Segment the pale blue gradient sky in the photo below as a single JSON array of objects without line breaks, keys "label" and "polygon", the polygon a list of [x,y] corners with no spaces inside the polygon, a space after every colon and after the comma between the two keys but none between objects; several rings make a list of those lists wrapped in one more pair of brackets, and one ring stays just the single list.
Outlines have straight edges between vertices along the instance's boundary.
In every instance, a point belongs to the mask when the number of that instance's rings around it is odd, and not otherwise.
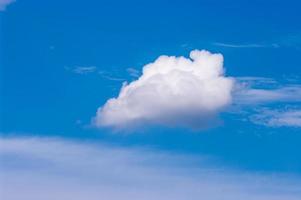
[{"label": "pale blue gradient sky", "polygon": [[[227,168],[234,179],[242,173],[288,174],[298,181],[301,173],[301,114],[301,69],[301,26],[300,1],[296,0],[281,1],[277,0],[258,1],[232,0],[214,1],[210,0],[166,1],[97,1],[89,0],[82,2],[52,0],[52,1],[17,0],[0,11],[0,131],[1,141],[7,138],[49,138],[58,137],[65,141],[104,143],[110,147],[115,145],[121,148],[150,148],[149,152],[164,151],[187,156],[212,157],[222,169]],[[91,119],[95,116],[97,109],[109,99],[118,95],[124,81],[130,82],[140,77],[143,66],[153,61],[161,55],[188,56],[190,51],[196,49],[205,49],[215,53],[221,53],[224,57],[225,74],[237,81],[233,95],[233,103],[219,114],[219,123],[211,128],[197,131],[188,129],[153,125],[134,130],[115,131],[109,128],[96,128],[91,126]],[[44,164],[36,166],[35,159],[15,157],[1,153],[3,160],[9,159],[13,164],[12,169],[5,165],[5,170],[15,170],[15,167],[26,165],[27,175],[36,177],[40,182],[45,180],[44,171],[41,176],[31,174],[35,167],[44,169]],[[184,179],[191,179],[195,174],[185,174]],[[23,184],[11,181],[9,191],[14,189],[13,184]],[[150,160],[160,166],[160,160]],[[75,173],[86,168],[77,169],[74,163]],[[195,163],[196,168],[202,168],[201,164]],[[71,185],[70,190],[79,186]],[[43,149],[33,149],[39,153]],[[46,184],[44,190],[52,185]],[[67,164],[71,169],[74,164]],[[61,178],[67,179],[64,173]],[[176,187],[186,187],[181,184]]]}]

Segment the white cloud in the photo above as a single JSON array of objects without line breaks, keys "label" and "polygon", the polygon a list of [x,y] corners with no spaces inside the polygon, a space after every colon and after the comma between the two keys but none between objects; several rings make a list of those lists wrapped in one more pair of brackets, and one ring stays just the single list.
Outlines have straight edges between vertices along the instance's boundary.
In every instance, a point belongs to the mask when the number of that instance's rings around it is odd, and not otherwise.
[{"label": "white cloud", "polygon": [[252,200],[299,200],[301,196],[301,183],[298,177],[293,178],[290,176],[280,175],[276,173],[272,175],[222,169],[214,167],[208,161],[200,157],[189,156],[136,148],[124,148],[85,142],[79,143],[61,139],[42,138],[0,138],[0,157],[1,161],[0,170],[0,193],[1,199],[10,200],[20,199],[25,200],[63,200],[67,199],[78,200],[95,200],[99,199],[114,200],[124,199],[163,200],[169,199],[178,200],[197,200],[201,199],[212,200],[231,200],[235,199]]},{"label": "white cloud", "polygon": [[257,124],[263,125],[271,127],[297,127],[301,128],[301,110],[296,109],[286,110],[277,110],[263,109],[265,110],[260,110],[259,114],[258,114],[251,116],[251,121]]},{"label": "white cloud", "polygon": [[231,92],[233,84],[233,80],[224,76],[223,57],[221,54],[212,54],[206,50],[195,50],[190,53],[190,58],[170,56],[161,56],[152,63],[145,65],[142,74],[139,79],[128,84],[123,85],[117,98],[109,99],[103,106],[98,109],[95,119],[96,126],[109,126],[117,128],[121,128],[143,124],[155,124],[171,126],[186,126],[195,128],[199,128],[209,126],[216,116],[223,108],[231,103]]},{"label": "white cloud", "polygon": [[5,11],[6,7],[10,4],[16,1],[17,0],[0,0],[0,11]]}]

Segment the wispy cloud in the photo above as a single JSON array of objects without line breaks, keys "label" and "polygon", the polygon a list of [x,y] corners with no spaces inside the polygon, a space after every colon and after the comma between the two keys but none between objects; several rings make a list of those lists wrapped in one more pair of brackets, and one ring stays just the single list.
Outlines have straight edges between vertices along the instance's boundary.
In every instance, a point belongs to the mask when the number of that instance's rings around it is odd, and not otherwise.
[{"label": "wispy cloud", "polygon": [[294,109],[286,110],[288,109],[281,110],[261,109],[258,113],[250,117],[251,121],[257,124],[263,125],[271,127],[297,127],[301,128],[301,109]]},{"label": "wispy cloud", "polygon": [[260,83],[261,85],[261,83],[268,84],[273,83],[271,84],[276,83],[278,82],[276,80],[272,78],[264,77],[248,76],[244,76],[242,77],[235,77],[236,80],[242,83],[243,83],[247,84],[252,85]]},{"label": "wispy cloud", "polygon": [[101,70],[103,71],[98,71],[98,74],[101,75],[102,78],[112,81],[117,81],[122,82],[127,80],[124,78],[112,75],[112,73],[107,71],[105,71]]},{"label": "wispy cloud", "polygon": [[65,69],[68,71],[70,71],[76,74],[83,75],[91,74],[96,73],[98,74],[104,79],[112,81],[117,81],[122,82],[127,80],[124,78],[118,77],[113,75],[113,73],[108,71],[98,69],[96,66],[83,66],[67,67],[66,65]]},{"label": "wispy cloud", "polygon": [[140,76],[141,75],[140,71],[134,68],[127,68],[127,72],[128,72],[130,76],[135,78]]},{"label": "wispy cloud", "polygon": [[93,66],[77,66],[73,68],[72,71],[73,72],[79,74],[85,74],[92,73],[97,71],[97,67]]},{"label": "wispy cloud", "polygon": [[16,1],[17,0],[0,0],[0,11],[5,11],[7,6]]},{"label": "wispy cloud", "polygon": [[220,199],[227,200],[239,199],[250,200],[278,200],[282,199],[289,200],[296,200],[301,198],[301,183],[298,176],[294,177],[274,174],[272,175],[252,172],[229,170],[218,168],[209,163],[208,159],[193,156],[160,152],[149,149],[116,147],[94,143],[69,141],[61,139],[45,138],[1,138],[0,142],[1,176],[0,185],[2,198],[8,200],[41,200],[65,199],[82,200],[87,199],[91,200],[98,199],[116,200],[122,199],[126,200],[135,199],[153,200],[170,199],[177,200],[196,199],[216,200]]},{"label": "wispy cloud", "polygon": [[235,104],[243,104],[247,105],[254,104],[278,103],[285,102],[301,102],[301,86],[284,86],[279,88],[273,89],[253,89],[253,88],[241,91],[239,91],[236,95],[236,100]]},{"label": "wispy cloud", "polygon": [[[279,82],[275,79],[260,77],[237,77],[236,80],[236,86],[233,93],[233,105],[239,107],[239,109],[233,109],[240,114],[241,110],[247,110],[248,119],[253,123],[263,125],[270,127],[301,127],[301,111],[295,106],[301,104],[301,84],[299,84],[300,81],[295,80],[287,79],[283,82]],[[290,107],[290,109],[286,108]]]},{"label": "wispy cloud", "polygon": [[269,44],[271,45],[263,44],[254,44],[256,43],[248,44],[243,44],[227,43],[215,42],[211,44],[213,44],[213,45],[222,47],[233,48],[265,48],[269,47],[276,48],[280,46],[277,44]]},{"label": "wispy cloud", "polygon": [[228,48],[278,48],[282,47],[287,48],[295,48],[300,49],[301,43],[301,34],[300,32],[297,32],[286,35],[274,38],[275,39],[264,41],[266,42],[247,43],[238,43],[228,42],[230,43],[222,42],[215,42],[211,43],[212,45],[217,46]]},{"label": "wispy cloud", "polygon": [[236,79],[236,87],[234,91],[234,104],[241,105],[247,105],[264,104],[273,103],[294,102],[301,102],[301,84],[280,83],[273,79],[260,77],[241,77]]}]

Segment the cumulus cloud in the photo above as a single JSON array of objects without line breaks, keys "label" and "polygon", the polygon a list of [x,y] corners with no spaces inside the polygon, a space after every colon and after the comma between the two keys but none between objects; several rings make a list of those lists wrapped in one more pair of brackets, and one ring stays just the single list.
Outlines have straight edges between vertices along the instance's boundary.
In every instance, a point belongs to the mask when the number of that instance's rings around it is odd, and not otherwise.
[{"label": "cumulus cloud", "polygon": [[120,128],[142,124],[155,124],[171,126],[184,126],[196,128],[200,128],[208,126],[214,121],[216,116],[223,108],[231,103],[231,93],[233,85],[233,79],[224,76],[223,57],[221,54],[213,54],[207,51],[194,50],[190,52],[190,58],[170,56],[161,56],[153,62],[144,66],[142,74],[139,79],[128,84],[124,83],[117,98],[110,98],[103,106],[98,109],[97,114],[94,120],[97,126],[107,126]]},{"label": "cumulus cloud", "polygon": [[277,174],[272,175],[249,172],[227,170],[212,167],[208,160],[198,157],[157,151],[149,149],[116,147],[101,144],[85,142],[81,143],[63,139],[43,138],[0,138],[0,177],[0,198],[7,200],[54,200],[63,200],[67,199],[78,200],[95,200],[99,199],[114,200],[127,200],[138,199],[151,200],[155,199],[160,200],[166,199],[181,200],[197,200],[201,199],[212,200],[231,200],[235,199],[252,200],[296,200],[301,198],[301,184],[299,179]]},{"label": "cumulus cloud", "polygon": [[8,5],[16,1],[14,0],[0,0],[0,11],[4,11]]}]

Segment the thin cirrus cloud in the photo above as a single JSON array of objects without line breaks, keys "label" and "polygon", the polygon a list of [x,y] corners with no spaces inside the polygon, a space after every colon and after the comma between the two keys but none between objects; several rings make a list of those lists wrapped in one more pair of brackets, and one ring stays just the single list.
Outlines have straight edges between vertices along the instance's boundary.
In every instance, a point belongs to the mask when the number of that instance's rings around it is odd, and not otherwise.
[{"label": "thin cirrus cloud", "polygon": [[248,200],[278,200],[282,199],[289,200],[298,200],[301,196],[301,184],[297,176],[278,174],[267,174],[218,168],[207,159],[199,157],[139,148],[119,147],[101,144],[85,142],[77,142],[64,139],[44,138],[23,138],[14,137],[10,138],[0,138],[0,152],[1,166],[0,193],[2,199],[9,200],[21,199],[26,200],[61,200],[65,199],[82,200],[87,199],[94,200],[98,199],[117,200],[143,199],[148,200],[155,199],[159,200],[163,199],[184,200],[188,199],[225,200],[241,199]]},{"label": "thin cirrus cloud", "polygon": [[79,74],[85,74],[92,73],[97,71],[97,68],[94,66],[77,66],[73,68],[72,71],[73,72]]},{"label": "thin cirrus cloud", "polygon": [[224,47],[229,48],[267,48],[269,47],[276,48],[280,46],[277,44],[269,44],[271,45],[263,44],[254,44],[256,43],[250,44],[238,44],[228,43],[214,42],[213,45],[216,46]]},{"label": "thin cirrus cloud", "polygon": [[238,89],[234,92],[234,96],[235,100],[234,103],[237,105],[248,105],[265,104],[272,103],[297,102],[301,102],[301,85],[291,85],[287,84],[289,85],[283,85],[279,86],[276,88],[268,88],[270,89],[262,88],[242,87]]},{"label": "thin cirrus cloud", "polygon": [[104,79],[111,81],[122,81],[122,82],[126,80],[125,78],[122,78],[112,75],[112,73],[107,71],[101,70],[100,70],[95,66],[80,66],[70,67],[66,66],[65,68],[66,70],[76,74],[82,75],[93,74],[97,73],[99,75]]},{"label": "thin cirrus cloud", "polygon": [[130,76],[136,78],[140,76],[141,75],[139,70],[138,70],[134,68],[127,68],[127,71]]},{"label": "thin cirrus cloud", "polygon": [[216,121],[216,115],[225,107],[231,103],[232,98],[231,93],[234,80],[224,75],[223,58],[222,54],[213,54],[207,51],[194,50],[190,52],[190,58],[170,56],[161,56],[155,61],[144,66],[142,74],[138,79],[128,84],[123,85],[117,98],[111,98],[103,106],[98,109],[94,122],[96,126],[103,126],[121,128],[136,126],[142,124],[156,124],[168,126],[181,126],[195,128],[202,128],[212,124]]},{"label": "thin cirrus cloud", "polygon": [[0,0],[0,11],[5,11],[7,6],[11,4],[17,0]]},{"label": "thin cirrus cloud", "polygon": [[107,80],[114,81],[122,82],[126,81],[126,79],[118,76],[112,75],[113,74],[107,71],[105,71],[101,70],[103,71],[98,71],[98,74],[103,78]]},{"label": "thin cirrus cloud", "polygon": [[269,109],[262,109],[256,114],[250,117],[250,120],[256,124],[262,125],[270,127],[290,127],[301,128],[301,109],[287,109],[281,110],[277,109],[273,110]]},{"label": "thin cirrus cloud", "polygon": [[231,48],[276,48],[284,47],[285,48],[295,48],[299,49],[301,45],[301,36],[300,32],[296,32],[296,33],[286,35],[279,37],[275,40],[272,40],[268,42],[250,43],[237,43],[229,42],[231,43],[221,42],[215,42],[211,43],[212,45],[220,47]]},{"label": "thin cirrus cloud", "polygon": [[255,124],[259,125],[263,125],[269,127],[290,127],[301,128],[301,110],[295,107],[301,104],[301,86],[297,80],[293,80],[293,83],[282,83],[270,78],[254,77],[237,77],[235,87],[233,94],[233,105],[240,107],[240,110],[246,109],[249,116],[248,117],[249,121]]},{"label": "thin cirrus cloud", "polygon": [[283,84],[280,80],[280,82],[275,79],[262,77],[235,77],[235,87],[233,91],[233,104],[237,105],[246,106],[250,105],[252,106],[257,105],[261,105],[273,103],[301,103],[301,85],[298,78],[296,79],[286,79]]}]

